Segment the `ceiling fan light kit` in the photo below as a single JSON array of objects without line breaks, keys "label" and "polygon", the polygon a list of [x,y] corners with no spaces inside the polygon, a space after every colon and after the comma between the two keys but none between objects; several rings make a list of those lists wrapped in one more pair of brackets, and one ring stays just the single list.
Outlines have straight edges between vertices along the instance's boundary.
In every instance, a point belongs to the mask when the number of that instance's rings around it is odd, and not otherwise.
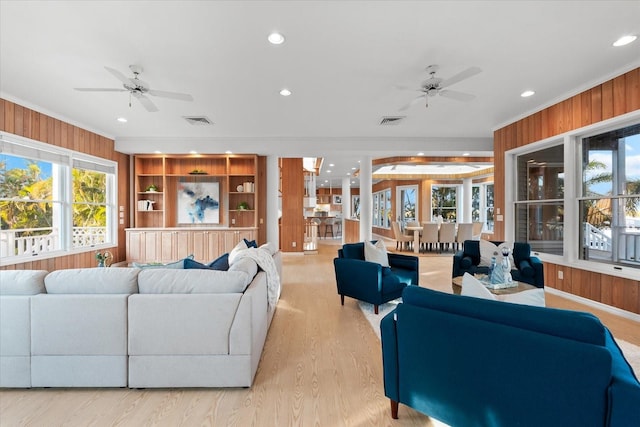
[{"label": "ceiling fan light kit", "polygon": [[105,66],[105,69],[120,81],[123,85],[123,89],[115,88],[75,88],[75,90],[89,92],[129,92],[130,98],[129,105],[131,108],[131,97],[135,97],[148,112],[157,112],[158,108],[146,95],[161,97],[178,100],[187,101],[193,101],[193,97],[188,94],[156,90],[151,89],[147,83],[138,78],[144,69],[138,65],[130,65],[129,68],[134,75],[134,78],[128,78],[118,70]]}]

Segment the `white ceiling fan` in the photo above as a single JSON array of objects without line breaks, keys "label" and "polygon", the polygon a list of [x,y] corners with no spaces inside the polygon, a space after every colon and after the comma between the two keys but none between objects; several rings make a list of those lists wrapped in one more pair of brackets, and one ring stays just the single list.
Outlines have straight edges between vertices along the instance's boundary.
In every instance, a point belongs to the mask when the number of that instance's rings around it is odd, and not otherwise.
[{"label": "white ceiling fan", "polygon": [[[105,66],[105,69],[122,82],[123,88],[76,88],[74,90],[90,92],[124,92],[128,91],[130,95],[139,100],[139,101],[148,112],[157,112],[158,108],[146,95],[161,97],[185,101],[193,101],[193,97],[188,94],[164,91],[151,89],[147,83],[138,78],[139,74],[143,72],[143,67],[136,65],[130,65],[129,68],[134,73],[134,78],[128,78],[118,70]],[[128,105],[131,106],[131,99]]]},{"label": "white ceiling fan", "polygon": [[416,103],[424,98],[425,102],[425,107],[428,107],[428,98],[438,95],[452,99],[467,102],[474,99],[476,95],[445,89],[450,86],[461,81],[471,77],[483,71],[477,67],[471,67],[447,79],[444,79],[434,76],[439,67],[436,65],[430,65],[425,70],[430,74],[430,78],[424,81],[418,89],[415,89],[403,86],[395,86],[399,89],[408,90],[416,90],[423,93],[399,109],[400,112],[408,109]]}]

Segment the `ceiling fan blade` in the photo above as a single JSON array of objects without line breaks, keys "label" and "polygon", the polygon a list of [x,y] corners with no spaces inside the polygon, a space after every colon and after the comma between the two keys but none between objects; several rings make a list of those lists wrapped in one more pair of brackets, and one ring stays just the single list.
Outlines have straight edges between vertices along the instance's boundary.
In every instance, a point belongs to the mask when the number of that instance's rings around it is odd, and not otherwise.
[{"label": "ceiling fan blade", "polygon": [[168,98],[179,100],[188,101],[193,101],[193,97],[191,95],[187,94],[172,92],[156,90],[149,89],[147,92],[150,95]]},{"label": "ceiling fan blade", "polygon": [[460,101],[464,101],[467,102],[472,100],[475,99],[475,95],[470,94],[456,91],[448,90],[441,90],[440,92],[439,90],[439,95],[452,99]]},{"label": "ceiling fan blade", "polygon": [[78,91],[95,92],[123,92],[127,91],[126,89],[110,88],[75,88],[73,89]]},{"label": "ceiling fan blade", "polygon": [[132,81],[123,74],[117,70],[106,66],[104,68],[108,71],[125,85],[131,85]]},{"label": "ceiling fan blade", "polygon": [[423,95],[419,95],[419,96],[415,98],[407,104],[399,108],[398,111],[404,111],[408,109],[422,99],[426,97],[426,96],[424,93]]},{"label": "ceiling fan blade", "polygon": [[155,112],[159,111],[155,104],[148,98],[142,94],[134,91],[135,92],[131,92],[131,95],[138,99],[145,109],[149,112]]},{"label": "ceiling fan blade", "polygon": [[441,88],[447,87],[461,81],[471,77],[483,71],[478,67],[471,67],[455,75],[450,78],[443,80],[440,84]]}]

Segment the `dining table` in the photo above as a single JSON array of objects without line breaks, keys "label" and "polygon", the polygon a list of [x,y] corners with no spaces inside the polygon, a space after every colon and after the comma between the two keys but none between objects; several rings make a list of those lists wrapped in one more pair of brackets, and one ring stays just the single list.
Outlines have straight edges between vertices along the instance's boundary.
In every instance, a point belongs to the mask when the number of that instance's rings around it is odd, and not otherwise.
[{"label": "dining table", "polygon": [[412,231],[413,231],[414,235],[414,241],[413,250],[415,254],[419,253],[420,245],[420,231],[424,228],[421,226],[405,226],[405,230]]}]

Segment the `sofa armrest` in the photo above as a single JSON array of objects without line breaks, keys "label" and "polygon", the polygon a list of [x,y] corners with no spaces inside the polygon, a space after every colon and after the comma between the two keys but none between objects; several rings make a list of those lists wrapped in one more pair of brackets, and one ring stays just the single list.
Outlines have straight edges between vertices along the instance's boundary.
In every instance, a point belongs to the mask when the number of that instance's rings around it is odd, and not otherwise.
[{"label": "sofa armrest", "polygon": [[395,317],[395,309],[382,319],[380,325],[382,350],[384,382],[384,392],[387,397],[397,402],[399,401],[399,386],[397,342],[397,333]]},{"label": "sofa armrest", "polygon": [[358,295],[363,292],[363,288],[374,287],[376,292],[382,291],[382,268],[380,264],[355,259],[343,258],[334,258],[334,264],[338,293],[350,296]]},{"label": "sofa armrest", "polygon": [[628,362],[624,357],[622,351],[608,329],[605,332],[605,344],[612,356],[612,380],[609,387],[608,394],[608,404],[609,412],[607,417],[609,421],[609,426],[619,426],[636,425],[640,426],[640,396],[640,384]]}]

